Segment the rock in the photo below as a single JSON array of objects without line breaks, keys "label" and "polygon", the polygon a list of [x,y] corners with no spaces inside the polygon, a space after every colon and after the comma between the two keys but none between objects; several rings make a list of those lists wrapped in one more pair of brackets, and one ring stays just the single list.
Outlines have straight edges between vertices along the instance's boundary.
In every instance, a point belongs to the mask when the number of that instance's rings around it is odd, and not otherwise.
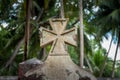
[{"label": "rock", "polygon": [[[27,78],[24,76],[25,73],[30,70],[38,66],[40,67],[44,63],[36,58],[35,58],[25,61],[19,64],[19,73],[18,73],[18,78],[19,78],[19,80],[28,80],[24,78]],[[34,75],[32,75],[32,78]],[[31,80],[33,80],[31,79]],[[30,77],[31,78],[31,77]]]}]

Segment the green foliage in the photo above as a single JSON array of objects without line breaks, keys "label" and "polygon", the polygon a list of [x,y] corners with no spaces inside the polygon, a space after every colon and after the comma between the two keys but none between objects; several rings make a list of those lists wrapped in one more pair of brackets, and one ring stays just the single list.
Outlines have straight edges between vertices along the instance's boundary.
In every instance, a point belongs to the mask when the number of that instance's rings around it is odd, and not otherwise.
[{"label": "green foliage", "polygon": [[100,66],[101,68],[104,61],[104,56],[101,50],[97,50],[99,51],[95,51],[97,52],[95,53],[93,58],[96,66],[100,68]]},{"label": "green foliage", "polygon": [[117,68],[115,71],[115,77],[120,77],[120,68]]},{"label": "green foliage", "polygon": [[112,67],[113,61],[109,59],[107,60],[107,64],[104,71],[103,76],[103,77],[107,77],[111,76],[112,71]]},{"label": "green foliage", "polygon": [[[96,39],[99,41],[103,39],[103,35],[107,40],[110,34],[111,35],[113,39],[114,42],[120,41],[119,39],[120,29],[119,30],[120,22],[119,18],[120,16],[120,2],[119,0],[113,1],[115,0],[101,0],[99,4],[98,5],[98,10],[95,14],[93,19],[90,21],[93,21],[93,24],[97,27],[96,30],[97,32]],[[110,68],[106,68],[108,69],[104,71],[107,73],[107,76],[110,75],[108,76],[112,75],[108,72],[111,72],[110,69],[111,68],[110,66],[112,65],[110,65],[106,67],[110,67]],[[112,63],[107,62],[110,64]],[[103,75],[106,76],[106,74]],[[116,72],[116,69],[115,70]],[[115,75],[116,77],[116,74]]]},{"label": "green foliage", "polygon": [[93,60],[92,65],[94,65],[93,71],[94,69],[94,75],[98,77],[100,72],[100,70],[102,66],[104,61],[104,57],[103,52],[102,50],[98,50],[94,52],[96,53],[93,54],[93,56],[92,60],[93,58],[92,62]]},{"label": "green foliage", "polygon": [[[115,0],[109,0],[111,1],[107,0],[102,0],[99,5],[99,8],[96,14],[95,13],[95,17],[93,23],[97,23],[95,24],[99,26],[96,27],[100,27],[97,29],[99,29],[97,33],[97,36],[100,36],[101,39],[103,35],[106,37],[108,37],[108,35],[106,34],[111,33],[111,35],[116,37],[117,35],[118,37],[119,29],[118,31],[119,28],[120,20],[118,19],[120,15],[120,9],[118,8],[120,8],[119,4],[120,6],[119,0],[113,1]],[[109,25],[108,23],[109,21]]]},{"label": "green foliage", "polygon": [[78,66],[79,64],[79,54],[77,52],[76,48],[72,46],[68,45],[67,48],[68,46],[68,52],[71,57],[74,63],[75,62]]}]

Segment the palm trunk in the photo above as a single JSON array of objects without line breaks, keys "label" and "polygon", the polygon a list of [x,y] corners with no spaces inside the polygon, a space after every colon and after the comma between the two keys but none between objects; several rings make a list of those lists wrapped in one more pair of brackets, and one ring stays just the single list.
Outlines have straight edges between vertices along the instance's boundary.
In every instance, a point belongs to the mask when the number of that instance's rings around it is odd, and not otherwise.
[{"label": "palm trunk", "polygon": [[80,28],[80,67],[83,68],[84,62],[84,38],[83,34],[84,36],[83,31],[83,6],[82,5],[83,1],[81,0],[79,0],[79,10],[80,8],[79,14],[80,26],[79,30]]},{"label": "palm trunk", "polygon": [[103,72],[107,63],[106,63],[108,55],[110,51],[112,44],[113,37],[110,42],[109,48],[107,53],[106,54],[105,59],[103,65],[103,67],[101,69],[100,76],[98,77],[102,77]]},{"label": "palm trunk", "polygon": [[61,14],[61,18],[64,18],[64,9],[63,0],[60,0],[61,5],[60,10]]},{"label": "palm trunk", "polygon": [[85,59],[90,70],[90,72],[93,72],[93,70],[88,58],[86,54]]},{"label": "palm trunk", "polygon": [[27,58],[28,50],[29,39],[30,35],[29,37],[30,33],[30,4],[31,0],[26,0],[26,21],[25,34],[25,39],[24,52],[24,60],[28,59]]},{"label": "palm trunk", "polygon": [[118,41],[115,53],[115,55],[113,63],[112,72],[112,76],[110,77],[114,78],[115,72],[115,65],[117,56],[119,44],[120,44],[120,32],[119,34]]}]

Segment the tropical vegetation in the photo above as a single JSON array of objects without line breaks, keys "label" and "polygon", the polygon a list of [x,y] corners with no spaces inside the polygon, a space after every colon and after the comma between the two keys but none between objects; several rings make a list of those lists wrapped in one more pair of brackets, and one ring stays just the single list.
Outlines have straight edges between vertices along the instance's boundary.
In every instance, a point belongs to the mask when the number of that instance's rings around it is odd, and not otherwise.
[{"label": "tropical vegetation", "polygon": [[[30,59],[36,57],[39,59],[44,61],[49,50],[51,46],[47,46],[46,48],[41,48],[39,44],[40,44],[40,41],[41,33],[38,29],[42,26],[43,27],[50,28],[50,23],[49,25],[48,19],[53,18],[57,18],[61,17],[60,11],[61,3],[60,5],[60,0],[0,0],[0,65],[0,75],[18,75],[18,71],[19,63],[23,61],[26,55],[26,59]],[[93,73],[96,77],[102,76],[103,77],[119,77],[120,79],[120,61],[116,59],[120,42],[120,1],[118,0],[83,0],[83,11],[84,37],[84,69],[88,70]],[[68,45],[68,52],[69,52],[72,59],[77,65],[80,65],[80,53],[79,55],[80,49],[80,38],[79,40],[80,34],[79,27],[81,23],[79,21],[79,6],[78,1],[80,0],[63,0],[64,12],[64,14],[65,18],[69,18],[69,21],[67,27],[68,29],[72,27],[77,26],[78,28],[78,46],[77,48],[71,47],[73,46]],[[114,60],[108,57],[109,51],[111,48],[111,44],[112,42],[117,45],[115,52],[115,56]],[[102,47],[101,43],[104,39],[103,38],[109,39],[110,36],[112,36],[111,42],[110,42],[108,51]],[[29,34],[26,39],[26,29],[29,29]],[[26,27],[28,20],[29,22],[29,28],[26,28],[27,26]],[[25,44],[26,40],[28,42],[26,46]],[[28,1],[30,1],[29,6],[28,5]],[[25,52],[26,54],[25,56],[24,54]]]}]

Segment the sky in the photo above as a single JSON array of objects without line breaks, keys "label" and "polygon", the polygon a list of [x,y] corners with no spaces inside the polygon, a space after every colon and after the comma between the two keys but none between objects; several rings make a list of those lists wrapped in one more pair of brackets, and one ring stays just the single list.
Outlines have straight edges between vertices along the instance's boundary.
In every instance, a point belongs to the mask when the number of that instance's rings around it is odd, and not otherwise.
[{"label": "sky", "polygon": [[[115,52],[116,48],[116,44],[112,43],[111,49],[109,54],[108,57],[112,58],[114,61]],[[108,49],[110,44],[111,36],[108,40],[104,39],[102,43],[102,45],[108,52]],[[117,56],[117,60],[120,60],[120,50],[119,48]]]}]

